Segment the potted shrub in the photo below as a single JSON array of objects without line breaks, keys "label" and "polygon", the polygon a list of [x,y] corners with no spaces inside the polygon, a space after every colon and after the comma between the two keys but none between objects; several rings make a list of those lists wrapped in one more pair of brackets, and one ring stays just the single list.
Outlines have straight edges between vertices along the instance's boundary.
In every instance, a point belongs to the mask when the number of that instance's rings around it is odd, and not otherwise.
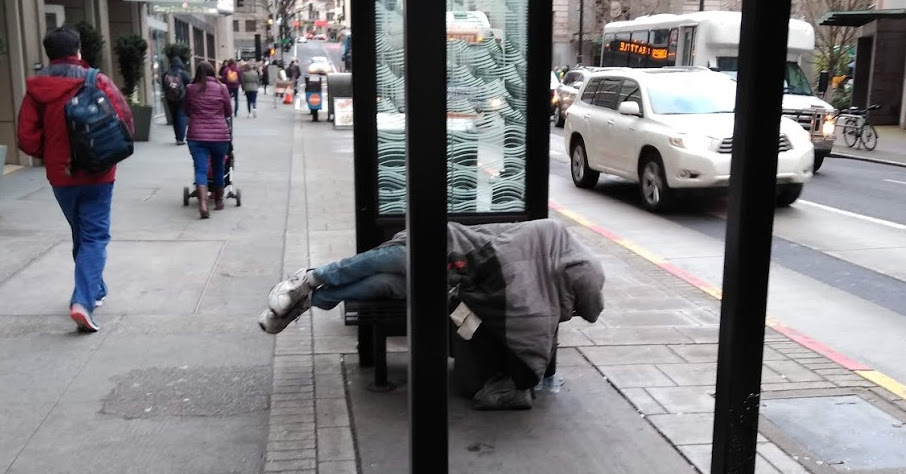
[{"label": "potted shrub", "polygon": [[148,46],[147,42],[139,35],[133,34],[117,38],[115,43],[114,50],[116,54],[120,73],[123,79],[123,86],[122,91],[132,109],[135,131],[134,141],[148,141],[150,133],[153,109],[149,106],[141,104],[137,97],[138,85],[143,77]]},{"label": "potted shrub", "polygon": [[82,21],[75,25],[80,37],[82,58],[93,68],[102,69],[103,63],[103,57],[102,55],[105,43],[103,36],[88,22]]}]

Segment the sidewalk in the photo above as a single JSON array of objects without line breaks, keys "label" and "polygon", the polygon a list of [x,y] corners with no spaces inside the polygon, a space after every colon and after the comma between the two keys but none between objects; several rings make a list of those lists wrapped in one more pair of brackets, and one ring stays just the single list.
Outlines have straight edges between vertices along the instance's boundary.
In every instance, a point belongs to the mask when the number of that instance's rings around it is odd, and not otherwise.
[{"label": "sidewalk", "polygon": [[[160,124],[119,171],[114,200],[113,234],[107,276],[112,295],[98,314],[101,333],[78,336],[65,312],[72,272],[68,231],[40,169],[25,169],[5,176],[0,191],[0,301],[9,302],[0,309],[0,470],[7,473],[221,473],[295,472],[327,474],[407,472],[406,339],[391,339],[390,376],[401,387],[387,394],[366,391],[372,371],[358,369],[354,328],[344,326],[340,311],[311,311],[275,338],[262,334],[254,322],[269,289],[280,276],[354,253],[352,131],[335,131],[328,122],[315,123],[286,106],[260,108],[258,120],[236,119],[237,183],[243,191],[242,208],[232,202],[203,222],[194,207],[182,208],[182,187],[190,183],[191,163],[185,148],[173,146],[169,130]],[[577,320],[561,325],[558,367],[567,382],[559,394],[541,394],[530,411],[490,413],[472,412],[466,400],[450,398],[450,472],[596,472],[669,473],[709,471],[719,301],[572,219],[568,212],[550,212],[600,256],[608,277],[604,290],[607,308],[596,325]],[[758,473],[905,472],[906,401],[768,328],[758,466]]]},{"label": "sidewalk", "polygon": [[199,221],[197,208],[182,206],[182,188],[192,182],[192,163],[186,146],[176,147],[170,127],[154,124],[151,142],[137,144],[135,155],[120,165],[114,192],[113,226],[106,277],[111,292],[104,306],[95,313],[102,331],[95,334],[77,334],[67,311],[72,282],[71,242],[68,228],[40,168],[25,168],[4,177],[0,190],[0,378],[0,473],[255,473],[261,469],[267,435],[272,374],[273,338],[263,336],[254,319],[267,292],[280,275],[291,156],[292,111],[267,109],[257,120],[236,119],[237,181],[243,192],[242,208],[229,201],[224,211],[212,211],[211,219]]},{"label": "sidewalk", "polygon": [[906,130],[902,129],[897,126],[875,126],[879,137],[877,146],[874,151],[869,151],[860,146],[851,148],[846,145],[841,134],[839,134],[832,152],[831,157],[845,158],[889,164],[899,166],[906,166]]}]

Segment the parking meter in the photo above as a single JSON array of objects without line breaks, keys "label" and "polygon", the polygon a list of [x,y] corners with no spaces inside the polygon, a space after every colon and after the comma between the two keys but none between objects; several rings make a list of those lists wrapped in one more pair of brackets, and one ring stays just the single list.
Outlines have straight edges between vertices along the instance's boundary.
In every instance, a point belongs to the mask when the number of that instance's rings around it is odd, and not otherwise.
[{"label": "parking meter", "polygon": [[323,98],[322,95],[322,75],[315,75],[314,77],[310,76],[305,76],[305,83],[306,101],[313,117],[313,121],[318,122],[318,112],[322,107]]}]

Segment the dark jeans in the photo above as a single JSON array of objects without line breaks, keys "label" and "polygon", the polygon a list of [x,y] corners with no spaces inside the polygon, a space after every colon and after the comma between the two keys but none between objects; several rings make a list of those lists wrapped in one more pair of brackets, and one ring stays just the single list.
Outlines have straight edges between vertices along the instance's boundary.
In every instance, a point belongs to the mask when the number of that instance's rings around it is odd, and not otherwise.
[{"label": "dark jeans", "polygon": [[229,91],[230,96],[233,98],[234,102],[233,110],[235,118],[236,117],[238,117],[239,101],[239,88],[233,89],[230,88]]},{"label": "dark jeans", "polygon": [[[209,184],[214,188],[222,188],[224,185],[224,178],[225,172],[224,161],[229,146],[229,142],[213,142],[189,140],[188,147],[194,163],[195,177],[195,184],[204,186]],[[209,163],[210,163],[212,179],[208,184],[208,175]]]},{"label": "dark jeans", "polygon": [[249,114],[254,109],[256,109],[257,100],[257,96],[258,92],[256,91],[244,91],[247,99],[247,105]]},{"label": "dark jeans", "polygon": [[53,192],[60,207],[70,226],[73,245],[72,253],[75,264],[75,285],[70,304],[80,304],[90,312],[94,310],[96,301],[107,296],[107,288],[103,280],[103,273],[107,258],[106,248],[110,240],[110,223],[113,183],[106,184],[53,187]]},{"label": "dark jeans", "polygon": [[384,298],[395,299],[404,299],[406,295],[406,247],[401,245],[390,245],[376,248],[314,269],[314,276],[324,284],[312,293],[312,306],[324,309],[331,309],[346,300],[364,300]]},{"label": "dark jeans", "polygon": [[186,137],[187,119],[183,107],[183,101],[177,101],[175,102],[168,102],[168,104],[172,120],[172,124],[175,136],[176,142],[184,142]]}]

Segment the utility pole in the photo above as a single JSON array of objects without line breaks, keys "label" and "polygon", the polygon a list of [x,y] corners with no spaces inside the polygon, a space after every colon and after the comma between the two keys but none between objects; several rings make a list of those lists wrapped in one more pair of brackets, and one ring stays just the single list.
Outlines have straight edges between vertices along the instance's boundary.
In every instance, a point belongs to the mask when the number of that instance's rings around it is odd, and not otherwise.
[{"label": "utility pole", "polygon": [[578,44],[577,65],[583,63],[584,30],[584,0],[579,0],[579,25]]},{"label": "utility pole", "polygon": [[704,11],[705,9],[705,0],[700,0],[699,5],[699,11]]}]

